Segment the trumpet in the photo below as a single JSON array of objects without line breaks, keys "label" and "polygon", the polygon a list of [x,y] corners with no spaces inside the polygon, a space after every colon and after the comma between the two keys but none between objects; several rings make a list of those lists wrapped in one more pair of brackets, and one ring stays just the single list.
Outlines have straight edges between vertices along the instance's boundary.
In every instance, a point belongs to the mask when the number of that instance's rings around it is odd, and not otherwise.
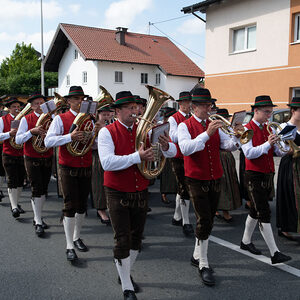
[{"label": "trumpet", "polygon": [[247,129],[241,130],[235,130],[231,127],[231,123],[228,120],[221,116],[217,114],[212,114],[209,116],[209,120],[212,121],[217,120],[221,120],[223,123],[223,127],[222,125],[221,130],[226,134],[232,136],[241,136],[239,137],[241,144],[245,144],[249,142],[252,139],[253,135],[253,130],[250,129],[246,130]]},{"label": "trumpet", "polygon": [[279,123],[275,122],[269,122],[267,126],[267,132],[268,130],[269,134],[273,134],[272,128],[274,129],[276,133],[274,134],[278,137],[278,141],[276,143],[279,148],[282,152],[287,152],[291,151],[289,149],[285,149],[281,144],[281,142],[284,142],[288,144],[293,152],[293,158],[295,158],[300,157],[300,147],[296,145],[293,139],[291,131],[284,135],[281,135],[277,133],[277,130],[281,131],[283,129],[282,128]]}]

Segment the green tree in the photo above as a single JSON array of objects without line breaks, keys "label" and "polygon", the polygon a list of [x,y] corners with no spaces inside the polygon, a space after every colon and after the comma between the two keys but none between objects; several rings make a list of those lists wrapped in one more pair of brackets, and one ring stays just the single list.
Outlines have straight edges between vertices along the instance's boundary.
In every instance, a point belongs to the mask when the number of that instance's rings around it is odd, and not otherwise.
[{"label": "green tree", "polygon": [[[0,95],[7,94],[29,94],[35,91],[40,91],[41,87],[41,74],[40,70],[41,64],[39,56],[37,51],[33,48],[31,44],[27,45],[22,42],[21,44],[17,43],[15,48],[12,53],[10,57],[3,60],[0,67]],[[57,77],[57,73],[49,72],[45,72],[45,91],[49,87],[57,86],[58,81]]]}]

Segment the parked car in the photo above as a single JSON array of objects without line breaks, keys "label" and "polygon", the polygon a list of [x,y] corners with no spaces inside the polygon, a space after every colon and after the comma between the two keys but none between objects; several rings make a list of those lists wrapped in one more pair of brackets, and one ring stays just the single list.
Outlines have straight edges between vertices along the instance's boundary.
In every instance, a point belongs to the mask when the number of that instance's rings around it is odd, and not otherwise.
[{"label": "parked car", "polygon": [[[273,110],[273,112],[269,120],[271,122],[283,123],[287,122],[290,118],[290,110],[288,109],[276,109],[278,110]],[[249,123],[253,116],[253,112],[249,111],[247,112],[243,122],[243,125],[245,125],[248,123]]]}]

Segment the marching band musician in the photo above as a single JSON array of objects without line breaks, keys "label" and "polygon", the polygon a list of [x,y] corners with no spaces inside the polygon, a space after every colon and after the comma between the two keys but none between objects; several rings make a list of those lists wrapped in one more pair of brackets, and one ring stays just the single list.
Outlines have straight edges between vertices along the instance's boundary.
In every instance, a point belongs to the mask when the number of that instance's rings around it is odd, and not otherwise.
[{"label": "marching band musician", "polygon": [[12,213],[13,217],[16,218],[20,216],[20,213],[24,213],[24,211],[18,203],[19,203],[20,196],[23,189],[24,178],[25,176],[25,171],[23,153],[23,148],[19,149],[13,148],[10,143],[10,138],[16,136],[17,129],[11,129],[11,123],[18,114],[20,112],[20,108],[23,103],[16,98],[10,98],[5,105],[8,109],[9,113],[1,118],[0,119],[0,140],[4,141],[3,146],[2,158],[3,160],[3,166],[5,170],[7,178],[8,194],[11,205]]},{"label": "marching band musician", "polygon": [[190,224],[189,215],[190,199],[186,184],[184,178],[184,165],[183,156],[178,145],[178,125],[183,122],[190,117],[191,103],[191,96],[189,92],[181,92],[177,101],[179,105],[179,111],[169,117],[170,129],[170,138],[175,144],[177,148],[177,153],[175,157],[171,159],[171,165],[176,178],[177,184],[177,188],[176,203],[174,215],[172,219],[172,225],[178,226],[182,226],[183,232],[186,236],[192,235],[194,232],[192,225]]},{"label": "marching band musician", "polygon": [[[112,107],[115,107],[118,120],[100,130],[98,138],[98,148],[100,160],[104,171],[104,183],[109,211],[115,239],[114,256],[115,261],[123,291],[124,299],[137,299],[134,293],[139,291],[138,285],[134,282],[130,274],[134,263],[141,248],[141,240],[143,233],[147,210],[148,194],[147,188],[149,183],[140,172],[137,166],[142,161],[153,161],[154,157],[152,147],[145,150],[142,144],[138,151],[135,150],[135,143],[137,126],[136,123],[136,118],[138,111],[135,99],[129,90],[117,93],[115,102]],[[175,155],[176,149],[167,136],[162,136],[158,139],[162,147],[163,154],[170,157]]]},{"label": "marching band musician", "polygon": [[31,95],[27,102],[32,104],[31,105],[33,112],[27,115],[22,118],[16,135],[16,144],[24,144],[24,159],[25,167],[31,186],[32,197],[31,201],[34,217],[33,223],[35,227],[35,233],[40,237],[44,234],[44,230],[48,228],[48,226],[42,219],[42,212],[48,189],[48,185],[51,177],[53,149],[50,149],[44,153],[40,153],[35,150],[32,145],[32,139],[33,135],[39,135],[43,137],[45,136],[46,132],[41,126],[36,127],[37,120],[42,112],[40,106],[44,103],[47,98],[37,92]]},{"label": "marching band musician", "polygon": [[198,88],[193,91],[191,98],[193,113],[192,117],[178,125],[178,138],[179,146],[184,156],[184,164],[185,178],[188,189],[194,208],[197,220],[195,249],[191,261],[192,265],[197,266],[202,280],[205,284],[211,286],[216,283],[207,259],[208,239],[213,227],[213,221],[216,211],[220,193],[220,182],[223,172],[220,160],[220,148],[230,151],[236,150],[239,146],[235,137],[231,138],[219,129],[224,125],[221,120],[208,121],[208,119],[211,108],[212,102],[210,93],[208,89]]},{"label": "marching band musician", "polygon": [[[71,134],[69,131],[75,118],[79,112],[81,103],[87,95],[85,95],[81,86],[71,86],[69,90],[69,94],[63,97],[67,98],[70,109],[69,111],[56,116],[50,126],[45,139],[45,143],[46,147],[54,147],[59,146],[59,169],[58,173],[62,184],[64,202],[63,215],[63,223],[66,239],[66,256],[68,261],[74,261],[78,259],[74,246],[80,251],[84,252],[88,251],[88,247],[83,242],[80,237],[80,233],[86,212],[87,205],[87,201],[91,188],[92,148],[84,156],[74,156],[67,149],[66,145],[72,141],[82,141],[84,138],[84,132],[76,128]],[[96,133],[98,127],[95,124]]]},{"label": "marching band musician", "polygon": [[[0,158],[0,202],[2,202],[2,199],[5,197],[2,190],[2,186],[4,182],[5,178],[5,171],[3,165],[2,155],[3,151],[3,141],[0,140],[0,149],[1,153]],[[4,110],[3,109],[3,105],[4,104],[0,103],[0,117],[1,117],[5,116],[8,112]]]},{"label": "marching band musician", "polygon": [[248,251],[256,255],[261,254],[261,251],[257,249],[251,241],[252,235],[258,221],[259,223],[259,229],[270,251],[272,264],[288,261],[292,258],[285,255],[279,251],[275,242],[270,222],[271,217],[271,213],[268,201],[272,191],[274,174],[275,173],[273,156],[274,152],[278,156],[282,156],[286,153],[280,150],[277,144],[278,138],[277,134],[269,134],[266,123],[271,116],[273,109],[276,105],[273,104],[269,95],[256,96],[255,103],[252,107],[254,114],[253,118],[246,126],[246,128],[254,130],[253,140],[241,146],[245,156],[245,182],[250,200],[250,211],[245,224],[245,228],[240,248]]}]

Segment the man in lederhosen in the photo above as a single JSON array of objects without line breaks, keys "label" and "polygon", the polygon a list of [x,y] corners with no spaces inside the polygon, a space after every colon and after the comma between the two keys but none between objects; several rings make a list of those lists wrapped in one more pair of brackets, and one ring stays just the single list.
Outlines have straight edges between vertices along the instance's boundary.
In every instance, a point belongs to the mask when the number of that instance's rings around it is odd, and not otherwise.
[{"label": "man in lederhosen", "polygon": [[189,92],[181,92],[177,101],[179,105],[179,110],[169,118],[168,122],[170,123],[170,136],[171,140],[175,143],[177,149],[177,153],[175,157],[171,159],[171,165],[176,177],[177,185],[178,189],[176,197],[176,203],[174,215],[172,219],[172,224],[176,226],[183,226],[183,233],[188,236],[193,234],[194,232],[192,225],[190,224],[189,215],[190,198],[184,178],[184,165],[183,156],[178,145],[178,125],[183,122],[190,117],[191,101],[191,96]]},{"label": "man in lederhosen", "polygon": [[56,116],[51,124],[45,139],[45,145],[48,147],[54,147],[59,146],[59,169],[58,173],[62,184],[64,202],[63,215],[63,223],[66,239],[66,255],[68,261],[74,261],[78,259],[74,246],[80,251],[85,253],[89,248],[85,245],[80,237],[80,233],[86,212],[87,206],[87,201],[91,188],[92,148],[84,156],[76,156],[69,152],[67,148],[67,144],[73,141],[82,141],[84,138],[84,131],[76,129],[70,133],[70,129],[74,120],[80,111],[80,107],[81,103],[87,95],[85,95],[81,86],[71,86],[69,90],[69,94],[65,96],[71,109],[67,112]]},{"label": "man in lederhosen", "polygon": [[31,186],[32,197],[31,201],[34,217],[33,223],[35,227],[35,233],[40,237],[44,234],[44,230],[48,228],[47,224],[42,219],[42,212],[48,190],[48,185],[51,177],[53,149],[50,149],[43,153],[39,153],[33,148],[32,141],[32,137],[35,135],[39,135],[45,137],[46,132],[42,127],[42,125],[35,127],[39,117],[42,113],[41,105],[45,103],[46,97],[37,92],[31,95],[27,102],[31,104],[33,112],[27,115],[22,118],[16,135],[16,144],[24,144],[24,159],[25,167]]},{"label": "man in lederhosen", "polygon": [[10,98],[5,105],[8,109],[9,113],[4,116],[0,119],[0,140],[3,141],[3,150],[2,154],[3,164],[6,174],[7,178],[8,194],[11,205],[12,215],[16,218],[20,216],[20,213],[24,213],[24,211],[19,204],[20,195],[23,189],[23,186],[25,174],[24,162],[23,153],[23,148],[19,149],[13,148],[10,143],[10,138],[16,136],[17,128],[11,129],[11,123],[18,114],[23,103],[15,98]]},{"label": "man in lederhosen", "polygon": [[223,122],[219,120],[212,121],[208,120],[211,109],[212,102],[210,93],[208,89],[198,88],[193,91],[191,98],[192,102],[193,114],[191,118],[181,123],[178,127],[178,140],[179,146],[184,156],[184,163],[185,179],[193,206],[195,211],[197,221],[196,232],[196,241],[193,256],[191,261],[193,265],[198,266],[198,270],[201,278],[204,284],[211,286],[215,284],[215,278],[207,260],[208,244],[208,239],[211,233],[213,226],[213,222],[220,194],[220,182],[223,172],[220,157],[220,148],[231,151],[236,150],[239,146],[236,138],[231,138],[219,129],[223,126]]},{"label": "man in lederhosen", "polygon": [[255,103],[252,107],[254,114],[253,118],[246,126],[247,129],[252,129],[254,133],[252,140],[246,144],[241,146],[245,156],[245,183],[250,201],[250,211],[245,224],[245,228],[240,248],[248,251],[258,256],[262,252],[255,247],[251,240],[255,228],[258,222],[260,231],[270,251],[272,264],[288,261],[292,258],[285,255],[279,251],[275,242],[270,222],[271,217],[271,213],[268,201],[273,187],[274,172],[275,172],[273,156],[274,152],[278,156],[282,156],[287,153],[280,150],[277,144],[278,136],[274,134],[269,134],[266,123],[271,116],[273,109],[276,105],[273,104],[270,96],[266,95],[256,96]]},{"label": "man in lederhosen", "polygon": [[[108,206],[115,239],[114,256],[124,296],[124,299],[136,299],[135,292],[138,292],[139,288],[130,275],[132,267],[141,248],[141,243],[147,211],[148,203],[148,188],[149,181],[143,177],[137,166],[142,161],[152,161],[154,158],[152,147],[145,150],[143,144],[137,152],[135,149],[136,129],[137,130],[136,118],[138,111],[134,96],[128,90],[117,93],[114,105],[118,120],[100,130],[98,138],[98,148],[100,160],[104,171],[104,183]],[[176,152],[176,148],[174,144],[168,142],[169,138],[162,135],[159,139],[164,155],[169,157],[174,156]]]}]

